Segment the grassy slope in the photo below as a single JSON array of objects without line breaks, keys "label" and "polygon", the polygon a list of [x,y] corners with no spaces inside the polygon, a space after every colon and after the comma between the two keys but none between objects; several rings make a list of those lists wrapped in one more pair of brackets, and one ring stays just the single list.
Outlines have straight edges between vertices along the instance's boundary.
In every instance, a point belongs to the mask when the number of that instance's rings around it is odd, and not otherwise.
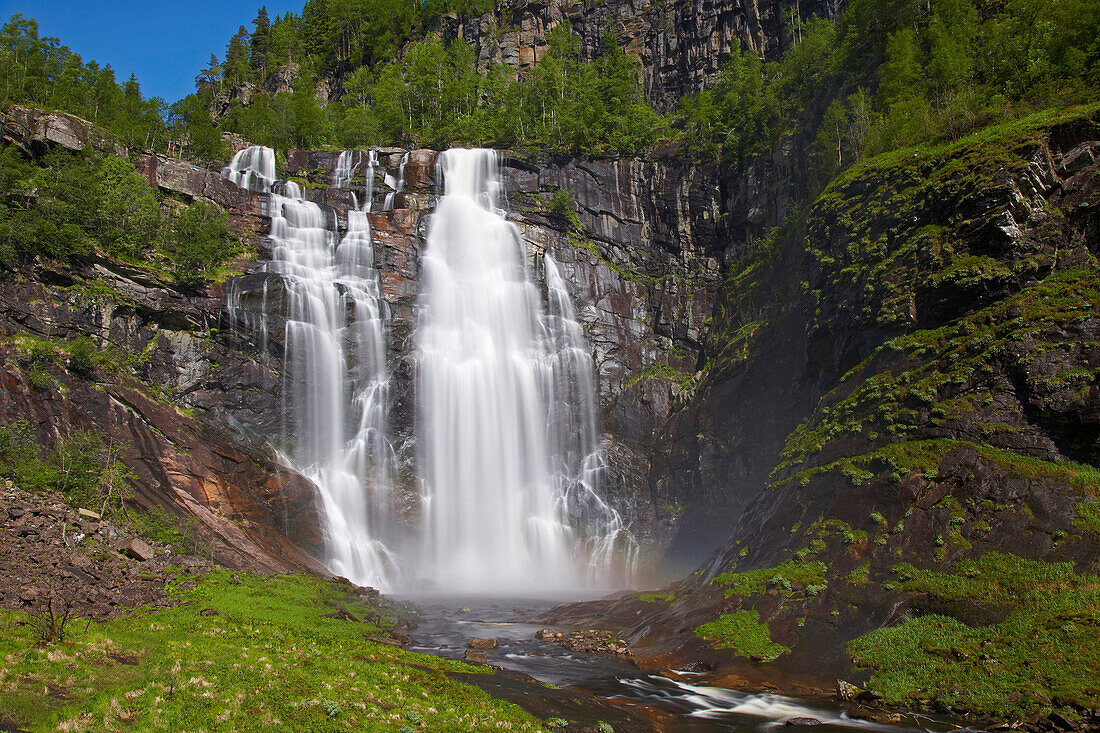
[{"label": "grassy slope", "polygon": [[[1050,209],[1022,248],[988,237],[986,223],[996,221],[1010,193],[1010,181],[1027,171],[1029,158],[1059,123],[1090,124],[1097,106],[1049,112],[987,129],[957,143],[896,151],[850,169],[821,194],[808,221],[811,279],[802,285],[816,309],[810,328],[868,334],[854,367],[838,358],[846,373],[834,382],[808,420],[791,435],[758,509],[764,517],[770,502],[798,507],[761,523],[728,547],[726,572],[712,579],[742,609],[697,627],[697,635],[748,658],[746,639],[791,646],[791,655],[755,655],[788,663],[810,637],[833,634],[842,643],[867,630],[868,606],[885,608],[909,598],[915,619],[859,636],[846,649],[856,665],[874,671],[870,686],[892,702],[969,710],[996,717],[1037,718],[1057,709],[1074,718],[1076,709],[1100,704],[1100,660],[1088,643],[1096,635],[1099,576],[1057,560],[1088,556],[1100,533],[1100,469],[1041,452],[1033,431],[1064,429],[1098,382],[1092,326],[1100,316],[1100,278],[1094,257],[1068,234],[1096,205],[1095,196],[1068,209]],[[780,556],[753,543],[762,528],[767,538],[785,534],[791,538]],[[960,477],[958,456],[973,455],[983,479]],[[1036,518],[1031,507],[1072,507]],[[756,608],[769,637],[747,621]],[[1089,455],[1084,437],[1071,455]],[[1051,582],[1028,583],[1019,572]]]},{"label": "grassy slope", "polygon": [[[32,730],[357,730],[409,730],[456,731],[484,729],[541,730],[541,723],[513,705],[497,701],[474,686],[455,681],[444,673],[478,674],[485,670],[368,641],[367,636],[380,633],[379,625],[329,617],[338,602],[358,619],[370,617],[374,610],[343,595],[333,583],[310,576],[240,576],[241,584],[234,584],[227,570],[196,579],[198,586],[188,590],[177,581],[172,592],[182,604],[161,612],[141,611],[107,623],[73,623],[67,641],[47,647],[35,646],[20,613],[9,613],[0,638],[0,691],[5,703],[0,722]],[[200,615],[210,608],[220,615]]]}]

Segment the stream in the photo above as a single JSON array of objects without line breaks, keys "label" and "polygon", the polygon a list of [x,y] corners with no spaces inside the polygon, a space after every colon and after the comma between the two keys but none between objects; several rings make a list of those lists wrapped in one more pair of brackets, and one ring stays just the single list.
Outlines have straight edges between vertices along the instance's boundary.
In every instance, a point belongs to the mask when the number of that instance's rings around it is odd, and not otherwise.
[{"label": "stream", "polygon": [[[822,724],[813,726],[815,731],[883,731],[940,733],[961,727],[935,718],[914,714],[904,715],[902,724],[884,724],[852,717],[839,705],[827,700],[807,700],[775,694],[740,691],[706,685],[706,674],[670,670],[668,676],[640,670],[628,657],[572,651],[553,642],[536,639],[534,634],[544,626],[525,621],[561,603],[561,599],[435,596],[407,597],[421,607],[420,626],[411,633],[416,642],[407,649],[453,659],[463,659],[469,638],[495,639],[500,646],[487,652],[489,664],[527,675],[546,685],[582,690],[655,722],[637,730],[702,731],[755,731],[782,726],[792,718],[814,718]],[[660,711],[656,716],[643,714],[646,709]]]}]

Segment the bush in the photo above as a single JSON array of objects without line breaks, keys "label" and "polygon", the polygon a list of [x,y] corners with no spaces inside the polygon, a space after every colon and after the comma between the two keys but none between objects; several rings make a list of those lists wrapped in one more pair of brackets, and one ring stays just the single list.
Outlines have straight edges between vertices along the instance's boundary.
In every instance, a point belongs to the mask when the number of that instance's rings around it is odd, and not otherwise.
[{"label": "bush", "polygon": [[96,345],[88,335],[80,335],[69,344],[69,366],[71,371],[80,376],[89,376],[93,373],[98,361]]}]

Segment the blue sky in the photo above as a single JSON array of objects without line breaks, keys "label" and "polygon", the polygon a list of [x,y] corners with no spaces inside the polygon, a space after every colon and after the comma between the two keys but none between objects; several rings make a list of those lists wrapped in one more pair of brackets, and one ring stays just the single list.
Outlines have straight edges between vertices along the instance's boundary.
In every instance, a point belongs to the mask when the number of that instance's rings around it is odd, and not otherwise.
[{"label": "blue sky", "polygon": [[87,61],[94,60],[103,65],[111,64],[120,83],[135,72],[146,96],[158,96],[171,103],[194,91],[194,77],[208,62],[211,52],[224,59],[225,46],[240,24],[249,29],[259,7],[265,4],[271,17],[290,11],[300,12],[305,0],[121,0],[114,2],[95,0],[66,1],[58,0],[0,0],[0,17],[4,23],[16,12],[38,21],[40,35],[55,37]]}]

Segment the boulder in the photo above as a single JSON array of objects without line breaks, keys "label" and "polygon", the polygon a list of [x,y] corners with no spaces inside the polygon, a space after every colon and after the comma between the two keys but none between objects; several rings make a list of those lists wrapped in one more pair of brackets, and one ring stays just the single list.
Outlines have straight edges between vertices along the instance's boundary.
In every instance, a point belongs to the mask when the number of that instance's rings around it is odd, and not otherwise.
[{"label": "boulder", "polygon": [[153,559],[155,555],[154,549],[141,539],[134,537],[130,537],[122,540],[116,544],[116,549],[124,554],[137,560],[146,561]]},{"label": "boulder", "polygon": [[487,664],[487,655],[485,651],[470,649],[466,649],[464,656],[465,661],[474,664]]},{"label": "boulder", "polygon": [[467,643],[470,649],[483,650],[490,650],[498,647],[498,643],[496,639],[478,638],[470,638]]}]

